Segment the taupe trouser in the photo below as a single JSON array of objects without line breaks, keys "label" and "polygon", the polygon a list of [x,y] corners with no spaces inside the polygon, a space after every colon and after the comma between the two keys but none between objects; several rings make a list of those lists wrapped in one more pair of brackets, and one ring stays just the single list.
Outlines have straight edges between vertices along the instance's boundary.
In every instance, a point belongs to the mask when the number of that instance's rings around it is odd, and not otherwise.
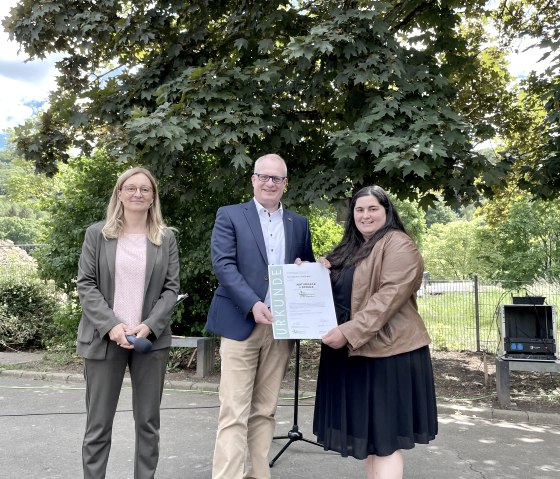
[{"label": "taupe trouser", "polygon": [[128,364],[132,385],[132,401],[134,425],[131,421],[131,433],[135,431],[134,479],[153,479],[158,462],[159,451],[160,407],[169,348],[154,350],[149,353],[138,353],[133,350],[124,349],[111,342],[108,348],[106,360],[84,359],[84,376],[86,380],[86,408],[87,412],[86,429],[82,449],[82,455],[84,479],[104,479],[111,446],[112,428],[125,371]]}]

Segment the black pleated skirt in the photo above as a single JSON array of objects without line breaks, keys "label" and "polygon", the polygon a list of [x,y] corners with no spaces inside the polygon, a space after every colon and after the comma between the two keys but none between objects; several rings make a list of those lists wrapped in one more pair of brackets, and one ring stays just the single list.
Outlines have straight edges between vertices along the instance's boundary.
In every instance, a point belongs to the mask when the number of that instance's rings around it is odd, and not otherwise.
[{"label": "black pleated skirt", "polygon": [[337,451],[344,457],[350,456],[363,460],[369,455],[387,456],[400,449],[411,449],[418,443],[425,444],[434,439],[438,431],[436,400],[431,359],[428,346],[406,353],[384,358],[349,357],[347,348],[335,350],[322,344],[314,414],[313,432],[325,450]]}]

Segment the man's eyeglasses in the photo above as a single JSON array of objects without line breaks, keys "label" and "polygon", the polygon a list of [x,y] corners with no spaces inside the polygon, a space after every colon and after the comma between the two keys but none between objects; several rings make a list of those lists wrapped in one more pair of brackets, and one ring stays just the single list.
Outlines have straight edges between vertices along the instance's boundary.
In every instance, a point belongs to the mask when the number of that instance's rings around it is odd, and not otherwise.
[{"label": "man's eyeglasses", "polygon": [[134,195],[139,189],[141,196],[146,196],[152,193],[152,188],[150,187],[145,186],[137,187],[133,185],[126,185],[121,188],[122,192],[123,191],[128,195]]},{"label": "man's eyeglasses", "polygon": [[254,174],[259,180],[260,181],[265,183],[269,181],[271,179],[273,183],[278,184],[284,181],[287,177],[285,176],[270,176],[270,175],[254,173]]}]

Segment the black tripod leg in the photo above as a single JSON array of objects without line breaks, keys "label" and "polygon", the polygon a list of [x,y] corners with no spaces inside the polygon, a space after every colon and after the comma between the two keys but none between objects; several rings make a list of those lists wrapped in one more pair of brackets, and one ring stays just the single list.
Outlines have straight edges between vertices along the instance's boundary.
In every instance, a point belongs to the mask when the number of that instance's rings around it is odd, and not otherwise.
[{"label": "black tripod leg", "polygon": [[299,439],[307,443],[316,445],[322,447],[323,447],[323,445],[317,442],[307,439],[303,438]]},{"label": "black tripod leg", "polygon": [[269,463],[269,466],[272,468],[277,460],[289,446],[294,440],[292,439],[290,439],[276,455]]},{"label": "black tripod leg", "polygon": [[288,432],[287,436],[275,436],[274,439],[283,439],[288,438],[289,440],[270,462],[268,466],[272,467],[277,460],[287,449],[292,443],[299,440],[322,447],[322,445],[316,442],[304,438],[298,427],[298,411],[299,389],[300,352],[300,341],[298,338],[295,342],[296,346],[295,370],[294,395],[294,419],[292,429]]}]

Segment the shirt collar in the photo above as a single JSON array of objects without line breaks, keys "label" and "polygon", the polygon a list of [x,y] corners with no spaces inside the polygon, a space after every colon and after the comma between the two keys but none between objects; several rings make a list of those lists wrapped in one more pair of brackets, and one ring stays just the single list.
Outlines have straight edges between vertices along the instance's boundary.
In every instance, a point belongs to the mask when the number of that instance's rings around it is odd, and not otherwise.
[{"label": "shirt collar", "polygon": [[283,207],[281,201],[278,208],[275,212],[271,213],[267,212],[269,211],[257,201],[256,198],[253,198],[254,201],[257,209],[257,212],[260,217],[261,212],[266,212],[270,214],[278,214],[282,219],[283,217]]}]

